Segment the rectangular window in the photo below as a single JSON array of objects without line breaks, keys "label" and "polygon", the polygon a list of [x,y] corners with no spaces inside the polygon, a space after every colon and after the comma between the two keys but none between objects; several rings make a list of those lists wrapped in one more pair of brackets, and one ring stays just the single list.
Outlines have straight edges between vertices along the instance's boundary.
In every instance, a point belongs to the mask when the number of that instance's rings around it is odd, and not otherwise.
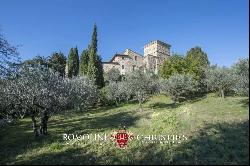
[{"label": "rectangular window", "polygon": [[135,61],[137,61],[137,56],[135,56]]},{"label": "rectangular window", "polygon": [[124,65],[122,65],[122,69],[124,69]]},{"label": "rectangular window", "polygon": [[124,57],[121,58],[124,60]]}]

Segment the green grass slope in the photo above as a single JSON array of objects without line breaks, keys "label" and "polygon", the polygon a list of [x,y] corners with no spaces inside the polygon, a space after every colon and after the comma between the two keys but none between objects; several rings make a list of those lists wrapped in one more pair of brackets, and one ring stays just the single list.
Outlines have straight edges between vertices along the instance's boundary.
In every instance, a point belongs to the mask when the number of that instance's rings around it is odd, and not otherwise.
[{"label": "green grass slope", "polygon": [[[0,164],[249,164],[249,123],[248,98],[236,97],[228,97],[223,100],[211,94],[198,100],[177,105],[173,104],[169,98],[161,95],[153,97],[143,105],[144,111],[138,111],[138,105],[134,103],[130,104],[125,104],[119,107],[103,107],[92,110],[88,112],[80,112],[70,111],[67,113],[55,116],[50,119],[48,125],[48,130],[50,134],[36,140],[34,138],[32,132],[30,119],[23,119],[14,124],[0,129]],[[124,125],[135,135],[149,135],[184,134],[188,139],[179,143],[147,143],[134,139],[129,141],[127,149],[120,149],[115,146],[114,142],[110,141],[105,142],[84,140],[78,141],[72,141],[68,144],[63,139],[63,133],[81,134],[110,133],[115,130]]]}]

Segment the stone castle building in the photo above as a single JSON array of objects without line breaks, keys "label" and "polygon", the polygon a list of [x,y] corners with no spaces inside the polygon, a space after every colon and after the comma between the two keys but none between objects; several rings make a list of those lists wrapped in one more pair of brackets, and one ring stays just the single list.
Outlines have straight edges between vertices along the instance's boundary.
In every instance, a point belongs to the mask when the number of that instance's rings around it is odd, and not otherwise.
[{"label": "stone castle building", "polygon": [[104,72],[108,72],[110,69],[115,68],[119,70],[121,74],[125,74],[130,72],[136,69],[143,70],[151,70],[155,72],[157,74],[159,70],[160,67],[165,59],[170,57],[170,45],[161,41],[157,40],[156,41],[152,41],[144,46],[144,54],[143,56],[140,54],[136,52],[129,49],[126,49],[124,53],[122,54],[115,54],[109,62],[102,62],[103,66]]}]

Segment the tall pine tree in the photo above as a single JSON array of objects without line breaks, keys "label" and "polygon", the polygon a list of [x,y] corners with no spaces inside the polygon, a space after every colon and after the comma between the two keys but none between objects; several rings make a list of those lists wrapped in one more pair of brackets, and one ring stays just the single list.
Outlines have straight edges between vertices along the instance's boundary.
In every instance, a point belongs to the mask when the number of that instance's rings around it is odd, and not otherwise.
[{"label": "tall pine tree", "polygon": [[70,51],[68,58],[68,63],[67,61],[68,69],[68,77],[71,78],[74,76],[77,76],[79,71],[79,60],[78,51],[77,47],[75,48],[71,48]]},{"label": "tall pine tree", "polygon": [[96,85],[100,88],[101,88],[105,85],[104,84],[103,70],[100,56],[97,53],[97,27],[95,23],[94,25],[94,29],[93,31],[91,44],[89,50],[89,56],[88,71],[87,75],[93,79],[95,80]]}]

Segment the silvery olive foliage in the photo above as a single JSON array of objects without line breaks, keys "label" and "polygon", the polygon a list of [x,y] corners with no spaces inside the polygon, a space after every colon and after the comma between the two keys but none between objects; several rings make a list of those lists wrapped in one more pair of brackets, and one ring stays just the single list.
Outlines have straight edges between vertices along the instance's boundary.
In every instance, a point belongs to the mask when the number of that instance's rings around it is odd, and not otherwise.
[{"label": "silvery olive foliage", "polygon": [[225,93],[226,93],[232,90],[234,85],[237,81],[234,74],[233,73],[232,69],[224,67],[210,66],[212,67],[208,67],[205,71],[205,77],[204,82],[207,86],[208,90],[211,91],[219,92],[220,96],[223,98],[225,97]]},{"label": "silvery olive foliage", "polygon": [[64,83],[61,77],[59,77],[57,73],[55,73],[51,70],[42,66],[33,67],[24,65],[15,76],[5,81],[5,85],[2,89],[3,96],[5,100],[5,104],[1,104],[7,115],[27,115],[31,117],[33,125],[33,130],[36,137],[38,135],[38,131],[36,121],[36,117],[40,117],[41,122],[40,127],[43,135],[45,133],[42,129],[47,125],[47,120],[50,115],[57,110],[59,110],[58,107],[60,108],[61,104],[60,98],[61,98],[60,92],[62,91],[64,87],[63,85]]},{"label": "silvery olive foliage", "polygon": [[198,91],[198,84],[196,80],[195,81],[192,75],[178,74],[176,74],[171,76],[167,79],[161,80],[160,82],[161,92],[164,94],[169,95],[174,102],[181,102],[190,98]]},{"label": "silvery olive foliage", "polygon": [[117,82],[121,81],[121,77],[120,72],[118,69],[114,68],[110,69],[107,73],[106,72],[104,76],[105,82],[106,83],[113,82]]},{"label": "silvery olive foliage", "polygon": [[66,97],[66,93],[61,93],[64,91],[65,83],[62,77],[59,77],[59,75],[51,70],[45,67],[41,66],[35,67],[25,66],[20,69],[20,72],[16,76],[16,78],[12,78],[6,81],[6,84],[4,90],[5,97],[10,105],[20,106],[27,110],[31,109],[35,106],[47,108],[53,107],[58,105],[63,106],[62,100]]},{"label": "silvery olive foliage", "polygon": [[159,94],[160,92],[160,88],[159,75],[154,73],[154,72],[150,70],[146,70],[145,73],[145,77],[146,75],[149,85],[149,93],[150,95]]},{"label": "silvery olive foliage", "polygon": [[249,96],[249,59],[247,58],[243,59],[239,59],[237,63],[232,66],[233,73],[236,80],[234,84],[233,89],[237,94],[245,96]]},{"label": "silvery olive foliage", "polygon": [[95,102],[97,97],[97,91],[96,87],[92,81],[85,77],[78,77],[71,79],[65,79],[59,75],[59,74],[48,68],[43,66],[39,66],[33,67],[24,65],[15,77],[3,81],[4,86],[1,86],[0,93],[1,93],[0,100],[4,102],[1,105],[1,115],[6,117],[10,115],[13,117],[13,115],[17,115],[21,116],[26,115],[30,116],[32,119],[34,132],[37,136],[36,121],[35,117],[40,117],[41,122],[40,125],[48,123],[44,119],[50,116],[55,113],[72,106],[82,107],[83,108],[88,106]]},{"label": "silvery olive foliage", "polygon": [[110,81],[107,87],[107,98],[110,100],[114,100],[117,106],[121,101],[123,101],[127,100],[127,98],[126,85],[124,81],[118,82],[116,82]]},{"label": "silvery olive foliage", "polygon": [[142,109],[142,103],[146,101],[149,97],[149,96],[153,94],[153,91],[157,91],[156,89],[157,87],[154,76],[155,75],[149,72],[144,72],[139,70],[135,70],[135,71],[128,74],[125,78],[125,80],[127,88],[127,93],[130,93],[127,95],[131,95],[133,98],[134,99],[138,101],[141,109]]},{"label": "silvery olive foliage", "polygon": [[94,82],[94,81],[85,76],[81,76],[79,77],[75,77],[72,79],[66,79],[67,83],[68,81],[68,86],[66,87],[70,88],[69,93],[69,97],[68,99],[71,104],[75,107],[82,110],[83,109],[93,105],[93,104],[97,102],[98,98],[98,94],[97,87]]},{"label": "silvery olive foliage", "polygon": [[117,103],[115,104],[118,105],[119,98],[120,96],[120,92],[118,91],[118,87],[119,87],[118,83],[114,82],[110,82],[107,87],[107,97],[109,100],[113,100]]},{"label": "silvery olive foliage", "polygon": [[127,74],[121,81],[114,81],[110,80],[108,85],[107,88],[107,98],[110,100],[114,100],[117,104],[122,101],[128,101],[132,99],[136,100],[139,102],[140,108],[141,108],[142,103],[146,101],[150,95],[157,93],[159,90],[158,77],[153,73],[148,71],[144,72],[142,71],[136,70],[132,72]]}]

